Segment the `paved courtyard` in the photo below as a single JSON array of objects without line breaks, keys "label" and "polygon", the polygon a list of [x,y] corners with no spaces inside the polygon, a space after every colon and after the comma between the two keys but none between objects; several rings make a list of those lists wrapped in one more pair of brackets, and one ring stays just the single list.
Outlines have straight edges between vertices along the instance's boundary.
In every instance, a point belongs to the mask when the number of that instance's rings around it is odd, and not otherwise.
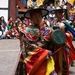
[{"label": "paved courtyard", "polygon": [[12,39],[5,40],[7,39],[3,40],[0,40],[0,75],[14,75],[19,61],[20,55],[20,48],[19,43],[20,45],[19,40],[14,39],[10,40]]},{"label": "paved courtyard", "polygon": [[[21,54],[20,51],[20,45],[19,47],[20,43],[18,39],[2,39],[4,40],[0,40],[0,75],[14,75],[16,69],[19,61],[20,55]],[[75,67],[70,67],[70,75],[75,75]],[[75,45],[75,42],[72,43]]]}]

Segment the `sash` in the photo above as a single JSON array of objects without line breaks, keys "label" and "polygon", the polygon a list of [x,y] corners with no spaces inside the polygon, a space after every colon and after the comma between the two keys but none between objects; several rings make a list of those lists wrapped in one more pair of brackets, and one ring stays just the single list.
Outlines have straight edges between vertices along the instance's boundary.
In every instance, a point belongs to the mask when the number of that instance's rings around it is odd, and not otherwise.
[{"label": "sash", "polygon": [[27,75],[47,75],[51,74],[54,70],[54,61],[52,57],[51,58],[51,55],[49,59],[46,59],[49,51],[45,49],[39,48],[40,49],[36,49],[31,52],[27,53],[30,55],[24,59],[24,61],[26,65],[26,69]]}]

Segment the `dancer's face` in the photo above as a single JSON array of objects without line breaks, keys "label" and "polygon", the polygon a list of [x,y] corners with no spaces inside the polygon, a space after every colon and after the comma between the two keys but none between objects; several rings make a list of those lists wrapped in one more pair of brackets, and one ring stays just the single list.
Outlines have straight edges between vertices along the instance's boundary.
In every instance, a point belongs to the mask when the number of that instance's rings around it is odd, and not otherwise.
[{"label": "dancer's face", "polygon": [[31,19],[33,23],[34,24],[38,24],[39,25],[42,21],[42,15],[38,13],[32,15]]}]

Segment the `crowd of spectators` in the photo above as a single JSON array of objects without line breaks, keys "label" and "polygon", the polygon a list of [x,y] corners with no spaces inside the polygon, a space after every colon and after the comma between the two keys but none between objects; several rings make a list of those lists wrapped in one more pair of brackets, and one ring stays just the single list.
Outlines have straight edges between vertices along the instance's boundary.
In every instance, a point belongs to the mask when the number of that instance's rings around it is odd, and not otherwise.
[{"label": "crowd of spectators", "polygon": [[[22,18],[22,19],[19,17],[16,18],[16,22],[15,20],[14,22],[12,17],[9,17],[8,22],[5,22],[5,20],[4,16],[1,16],[0,19],[0,39],[12,39],[10,38],[15,39],[17,35],[18,35],[21,28],[24,27],[31,25],[32,25],[32,24],[31,20],[26,18]],[[53,5],[53,3],[51,3],[48,5],[44,7],[48,10],[49,10],[49,14],[45,17],[43,19],[43,24],[47,25],[47,26],[51,27],[57,23],[57,18],[56,18],[54,13],[50,12],[53,10],[58,9],[66,9],[67,11],[67,7],[65,1],[62,1],[61,6],[59,1],[58,0],[56,3],[56,6]],[[75,30],[75,5],[70,7],[72,8],[68,11],[69,14],[69,16],[70,20],[69,18],[70,22],[71,20],[72,26]],[[60,17],[60,16],[59,15],[59,17]]]},{"label": "crowd of spectators", "polygon": [[32,22],[28,19],[24,18],[23,20],[19,17],[18,16],[14,22],[12,17],[9,17],[8,22],[6,22],[4,16],[1,16],[0,19],[0,39],[11,39],[12,37],[12,39],[16,38],[16,37],[19,33],[19,32],[22,27],[27,27],[25,26],[30,25],[28,24]]}]

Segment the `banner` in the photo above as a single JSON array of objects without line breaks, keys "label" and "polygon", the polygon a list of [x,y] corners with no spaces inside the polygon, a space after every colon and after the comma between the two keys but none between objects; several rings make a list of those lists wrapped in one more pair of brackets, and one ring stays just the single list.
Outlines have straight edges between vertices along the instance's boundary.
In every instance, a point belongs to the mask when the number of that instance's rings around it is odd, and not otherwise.
[{"label": "banner", "polygon": [[73,5],[75,0],[68,0],[68,2],[72,5]]}]

